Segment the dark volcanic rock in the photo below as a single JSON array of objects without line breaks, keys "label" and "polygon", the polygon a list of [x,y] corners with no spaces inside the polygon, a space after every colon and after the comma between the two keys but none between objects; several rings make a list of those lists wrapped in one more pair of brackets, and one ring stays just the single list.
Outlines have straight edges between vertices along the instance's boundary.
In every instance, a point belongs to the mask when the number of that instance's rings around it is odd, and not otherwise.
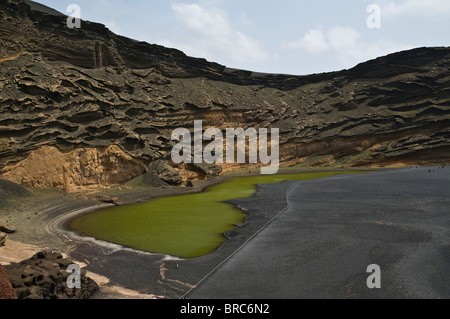
[{"label": "dark volcanic rock", "polygon": [[15,264],[5,267],[13,287],[19,299],[88,299],[100,289],[96,283],[82,272],[81,281],[81,288],[70,289],[67,285],[67,280],[70,275],[66,270],[73,262],[66,258],[64,258],[62,254],[54,252],[39,252],[31,258],[23,261],[18,264]]},{"label": "dark volcanic rock", "polygon": [[[169,162],[172,147],[171,132],[178,127],[193,128],[194,120],[203,120],[204,127],[233,128],[280,128],[280,159],[282,165],[363,166],[441,164],[450,163],[450,48],[421,48],[393,54],[363,63],[350,70],[305,76],[267,74],[231,69],[205,60],[188,57],[180,51],[137,41],[116,35],[100,24],[83,21],[81,29],[70,29],[65,26],[66,17],[51,9],[26,1],[0,0],[0,176],[33,187],[61,187],[63,178],[46,182],[45,173],[41,176],[14,173],[24,159],[29,158],[27,165],[34,161],[41,167],[58,167],[57,174],[63,175],[71,161],[54,163],[51,156],[42,159],[40,148],[56,147],[63,153],[75,150],[102,149],[114,144],[133,158],[125,160],[133,164],[111,166],[92,172],[86,171],[86,163],[72,164],[71,171],[82,171],[90,177],[96,174],[110,175],[114,167],[127,167],[128,174],[119,180],[108,178],[101,183],[119,183],[144,174],[140,160],[146,165],[159,160]],[[187,180],[179,180],[170,168],[155,174],[169,184],[179,184]],[[72,188],[92,183],[90,178],[71,178]],[[123,163],[124,154],[108,157],[108,163]],[[185,166],[199,173],[198,167]],[[207,169],[206,175],[218,173]]]},{"label": "dark volcanic rock", "polygon": [[16,228],[1,221],[0,222],[0,232],[8,233],[12,233],[16,232]]},{"label": "dark volcanic rock", "polygon": [[112,197],[105,195],[100,195],[95,198],[96,200],[105,203],[111,203],[109,204],[119,205],[118,198],[116,197]]},{"label": "dark volcanic rock", "polygon": [[203,163],[193,163],[192,165],[199,171],[203,174],[207,176],[218,176],[222,173],[222,169],[219,165]]},{"label": "dark volcanic rock", "polygon": [[[148,170],[149,172],[153,174],[157,177],[162,181],[170,185],[178,185],[182,182],[182,178],[180,177],[178,172],[171,166],[164,161],[160,160],[153,162],[149,165]],[[160,185],[163,186],[165,185]]]}]

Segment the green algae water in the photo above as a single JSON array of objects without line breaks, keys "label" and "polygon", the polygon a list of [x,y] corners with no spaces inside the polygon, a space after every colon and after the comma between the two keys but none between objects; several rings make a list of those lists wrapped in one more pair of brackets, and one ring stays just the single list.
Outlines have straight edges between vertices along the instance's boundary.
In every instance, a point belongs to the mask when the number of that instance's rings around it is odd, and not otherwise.
[{"label": "green algae water", "polygon": [[201,193],[158,198],[145,203],[105,209],[77,217],[69,222],[68,228],[87,236],[128,247],[145,252],[158,253],[185,258],[193,258],[207,254],[217,249],[226,239],[223,234],[235,228],[245,221],[245,214],[233,205],[223,202],[232,199],[251,197],[256,191],[256,184],[274,183],[290,180],[304,180],[327,177],[339,174],[356,172],[317,172],[309,173],[278,175],[266,175],[234,178],[219,184],[208,187]]}]

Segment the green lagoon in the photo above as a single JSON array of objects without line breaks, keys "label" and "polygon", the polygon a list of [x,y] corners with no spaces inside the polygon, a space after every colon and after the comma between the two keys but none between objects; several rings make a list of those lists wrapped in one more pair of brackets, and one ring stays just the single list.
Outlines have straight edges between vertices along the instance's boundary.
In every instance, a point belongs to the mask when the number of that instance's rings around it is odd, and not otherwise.
[{"label": "green lagoon", "polygon": [[306,180],[326,177],[346,173],[359,173],[358,172],[319,172],[279,175],[265,175],[233,178],[207,188],[201,193],[159,198],[144,203],[104,209],[80,216],[72,220],[67,224],[69,229],[87,236],[146,252],[166,254],[183,258],[193,258],[207,254],[215,250],[226,241],[224,233],[233,229],[245,222],[246,215],[236,207],[224,202],[233,199],[251,197],[256,191],[256,184],[274,183],[290,180]]}]

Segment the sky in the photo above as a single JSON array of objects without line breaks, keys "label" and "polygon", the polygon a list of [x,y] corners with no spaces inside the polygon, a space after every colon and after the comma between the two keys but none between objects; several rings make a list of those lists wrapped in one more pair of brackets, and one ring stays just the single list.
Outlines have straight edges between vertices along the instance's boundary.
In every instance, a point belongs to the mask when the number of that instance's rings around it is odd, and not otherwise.
[{"label": "sky", "polygon": [[203,58],[230,67],[260,72],[302,75],[348,69],[362,62],[392,53],[417,47],[450,46],[450,0],[193,0],[36,0],[41,3],[69,15],[74,12],[66,10],[70,4],[77,4],[80,8],[81,19],[102,23],[115,33],[138,40],[178,49],[190,56]]}]

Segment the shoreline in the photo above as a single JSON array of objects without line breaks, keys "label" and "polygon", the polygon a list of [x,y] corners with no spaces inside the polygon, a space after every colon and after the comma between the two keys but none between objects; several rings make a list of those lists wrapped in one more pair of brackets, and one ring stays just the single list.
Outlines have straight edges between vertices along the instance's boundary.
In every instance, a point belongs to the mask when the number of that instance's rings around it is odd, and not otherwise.
[{"label": "shoreline", "polygon": [[[260,192],[252,198],[237,200],[253,214],[272,208],[286,190],[288,208],[267,227],[246,244],[189,294],[187,299],[219,298],[226,299],[308,299],[313,298],[326,299],[445,298],[450,292],[445,280],[450,269],[446,252],[449,244],[448,231],[448,199],[446,195],[450,179],[450,169],[436,166],[383,171],[372,174],[340,175],[327,178],[296,182],[293,186],[288,183],[268,184],[262,185]],[[382,270],[383,289],[368,289],[366,268],[371,264],[378,264]]]},{"label": "shoreline", "polygon": [[[98,204],[100,202],[90,201],[88,205],[86,201],[76,201],[69,203],[70,208],[69,210],[63,205],[43,212],[44,215],[50,210],[51,214],[42,220],[38,217],[36,219],[40,225],[33,223],[34,227],[44,227],[46,235],[52,236],[58,238],[59,244],[55,245],[64,249],[57,249],[69,255],[76,252],[80,246],[87,247],[100,251],[104,254],[129,254],[135,256],[141,256],[143,260],[147,257],[153,259],[162,260],[163,264],[168,261],[176,262],[180,258],[159,254],[153,254],[139,251],[126,247],[75,234],[75,232],[69,231],[63,227],[66,222],[72,218],[81,214],[85,214],[114,205],[110,204]],[[148,193],[149,189],[144,191],[140,190],[136,190],[128,191],[124,198],[125,200],[123,205],[131,205],[142,202],[149,201],[155,198],[175,196],[193,193],[199,193],[203,192],[210,186],[221,183],[228,179],[254,176],[260,174],[250,174],[236,173],[223,175],[207,181],[203,181],[200,186],[196,186],[192,189],[160,189],[156,192]],[[227,234],[223,234],[227,240],[211,255],[218,256],[228,256],[227,254],[233,247],[232,241],[234,236]],[[244,224],[239,226],[237,230],[230,233],[241,232],[246,232],[255,225],[248,225],[254,221],[249,216],[247,210],[243,210],[239,203],[228,202],[241,210],[247,215]],[[344,169],[322,170],[300,169],[287,172],[280,172],[278,175],[305,173],[328,171],[349,171],[353,169]],[[26,247],[30,241],[22,236],[24,230],[19,229],[18,233],[10,238],[7,242],[15,242],[22,243]],[[33,252],[40,249],[47,250],[47,249],[54,250],[54,245],[32,245],[34,248]],[[93,273],[111,282],[111,279],[104,273],[98,271]],[[352,170],[359,171],[363,170],[372,171],[379,171],[385,169],[354,169]],[[160,292],[148,294],[154,296],[162,297]],[[135,292],[139,295],[138,289],[133,289],[123,288]],[[253,197],[257,195],[260,190],[259,184],[257,189]],[[255,234],[250,231],[249,235]],[[207,257],[199,259],[210,259]],[[105,289],[110,286],[106,284]],[[132,196],[130,200],[130,192]],[[165,295],[164,297],[172,297]]]},{"label": "shoreline", "polygon": [[[209,188],[237,178],[258,177],[263,176],[260,174],[245,174],[243,175],[238,173],[220,177],[210,181],[201,186],[179,194],[163,194],[144,200],[138,200],[125,204],[104,204],[72,211],[61,215],[50,221],[46,226],[48,230],[52,232],[80,242],[88,242],[99,246],[111,251],[120,250],[130,250],[141,254],[158,255],[162,255],[168,258],[183,259],[190,259],[187,257],[182,257],[165,253],[153,253],[149,251],[144,251],[128,246],[100,239],[90,236],[86,236],[75,230],[70,229],[67,224],[74,219],[83,215],[87,215],[98,211],[114,207],[119,207],[132,206],[141,203],[150,202],[155,199],[168,198],[196,194],[201,194],[207,192]],[[353,171],[347,169],[333,170],[328,170],[301,170],[300,172],[297,170],[275,174],[274,176],[303,174],[328,172],[347,173]],[[244,222],[233,225],[237,228],[241,227],[247,223],[248,213],[238,205],[231,202],[240,199],[237,197],[223,202],[234,207],[241,211],[245,215]],[[228,230],[220,235],[226,240],[213,250],[218,250],[221,246],[225,245],[229,239],[226,233],[233,230]],[[251,197],[252,197],[258,192],[259,184],[255,184],[255,190]],[[354,169],[355,172],[360,172],[365,170]],[[367,172],[379,171],[371,169]]]},{"label": "shoreline", "polygon": [[[110,298],[125,299],[164,299],[164,296],[149,294],[143,294],[137,291],[131,290],[118,285],[111,284],[110,280],[106,277],[100,274],[86,270],[86,276],[96,282],[99,287],[99,291],[90,298],[93,299],[106,299]],[[7,245],[0,248],[1,255],[0,256],[0,265],[5,266],[22,262],[22,261],[30,258],[34,255],[41,251],[48,250],[52,250],[45,247],[40,247],[24,243],[11,240],[8,240]],[[82,262],[76,260],[72,261],[83,269],[85,269],[87,265]],[[67,255],[64,252],[63,255]]]}]

